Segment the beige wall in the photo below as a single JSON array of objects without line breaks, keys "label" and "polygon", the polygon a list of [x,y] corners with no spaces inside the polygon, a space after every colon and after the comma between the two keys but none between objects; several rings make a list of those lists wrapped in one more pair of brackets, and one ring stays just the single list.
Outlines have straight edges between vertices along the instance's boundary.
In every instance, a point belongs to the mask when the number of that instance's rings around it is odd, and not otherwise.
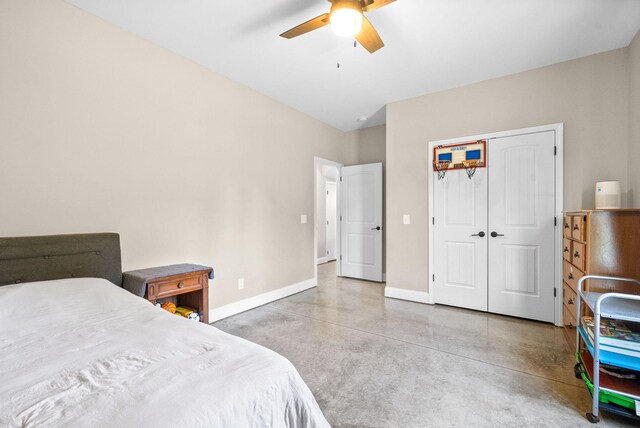
[{"label": "beige wall", "polygon": [[[61,1],[4,1],[0,1],[0,216],[0,236],[112,231],[121,233],[124,270],[180,262],[212,264],[218,278],[212,283],[212,308],[313,277],[313,175],[314,155],[348,164],[357,162],[357,148],[345,139],[345,134],[145,41]],[[245,277],[245,290],[237,291],[237,278]],[[301,213],[309,216],[308,224],[300,224]]]},{"label": "beige wall", "polygon": [[628,160],[629,176],[630,199],[633,207],[640,208],[640,32],[638,32],[629,47],[630,92],[630,102],[629,123],[630,127],[629,154]]},{"label": "beige wall", "polygon": [[386,156],[386,125],[381,125],[348,132],[345,136],[356,144],[357,158],[359,164],[364,164],[382,162],[385,166]]},{"label": "beige wall", "polygon": [[[594,206],[594,182],[605,179],[621,180],[624,192],[627,188],[627,161],[629,134],[629,77],[627,49],[620,49],[530,71],[394,103],[387,105],[387,140],[386,144],[387,188],[387,286],[428,292],[427,183],[427,142],[432,141],[561,122],[565,124],[564,140],[565,146],[564,156],[565,209],[589,208]],[[412,225],[402,225],[402,214],[412,214]]]}]

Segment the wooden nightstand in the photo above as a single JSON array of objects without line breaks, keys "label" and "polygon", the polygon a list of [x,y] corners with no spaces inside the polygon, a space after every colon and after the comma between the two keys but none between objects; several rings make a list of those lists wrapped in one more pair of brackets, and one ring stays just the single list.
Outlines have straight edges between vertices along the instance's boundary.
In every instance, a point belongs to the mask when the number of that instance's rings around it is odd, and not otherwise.
[{"label": "wooden nightstand", "polygon": [[[208,324],[209,307],[208,292],[208,280],[212,275],[212,268],[202,266],[184,264],[133,271],[123,273],[125,283],[135,278],[139,281],[142,276],[142,281],[146,281],[146,292],[143,297],[155,305],[158,300],[176,296],[177,301],[176,306],[187,306],[195,309],[199,312],[201,321]],[[163,272],[172,272],[172,274],[163,274]]]}]

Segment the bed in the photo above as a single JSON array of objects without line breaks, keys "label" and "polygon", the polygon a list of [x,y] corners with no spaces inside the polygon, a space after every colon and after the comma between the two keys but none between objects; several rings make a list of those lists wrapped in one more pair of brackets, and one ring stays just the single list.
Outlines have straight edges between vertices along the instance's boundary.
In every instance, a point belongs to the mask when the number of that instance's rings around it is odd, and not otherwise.
[{"label": "bed", "polygon": [[47,426],[136,427],[159,426],[248,427],[259,426],[320,427],[329,426],[309,389],[290,362],[277,353],[204,324],[178,317],[154,306],[120,287],[121,278],[119,237],[115,233],[22,238],[0,238],[0,426],[38,427]]}]

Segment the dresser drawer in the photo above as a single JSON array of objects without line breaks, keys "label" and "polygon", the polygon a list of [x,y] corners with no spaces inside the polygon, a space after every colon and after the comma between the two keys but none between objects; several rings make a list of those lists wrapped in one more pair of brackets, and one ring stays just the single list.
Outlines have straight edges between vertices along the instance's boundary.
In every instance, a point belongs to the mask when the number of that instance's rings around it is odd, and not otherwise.
[{"label": "dresser drawer", "polygon": [[563,278],[566,283],[577,293],[577,281],[585,274],[581,271],[568,262],[564,260],[563,265]]},{"label": "dresser drawer", "polygon": [[586,248],[585,244],[578,242],[573,241],[571,249],[571,263],[575,266],[584,271],[586,267],[585,252],[585,248]]},{"label": "dresser drawer", "polygon": [[564,216],[563,225],[563,236],[568,237],[572,237],[572,217],[570,216]]},{"label": "dresser drawer", "polygon": [[563,284],[563,302],[566,307],[575,312],[576,302],[576,293],[568,284],[564,283]]},{"label": "dresser drawer", "polygon": [[576,325],[576,316],[575,307],[568,307],[565,305],[563,305],[563,322],[564,326],[573,329],[575,329]]},{"label": "dresser drawer", "polygon": [[203,287],[202,280],[202,274],[190,276],[157,283],[157,297],[161,298],[165,296],[169,296],[200,289]]},{"label": "dresser drawer", "polygon": [[571,261],[572,253],[572,243],[571,239],[563,238],[563,258],[568,261]]},{"label": "dresser drawer", "polygon": [[585,216],[572,216],[572,238],[584,241],[586,235],[585,231],[586,227]]},{"label": "dresser drawer", "polygon": [[563,316],[564,334],[567,341],[572,350],[575,348],[576,335],[577,333],[576,329],[575,308],[569,308],[565,305],[563,305]]}]

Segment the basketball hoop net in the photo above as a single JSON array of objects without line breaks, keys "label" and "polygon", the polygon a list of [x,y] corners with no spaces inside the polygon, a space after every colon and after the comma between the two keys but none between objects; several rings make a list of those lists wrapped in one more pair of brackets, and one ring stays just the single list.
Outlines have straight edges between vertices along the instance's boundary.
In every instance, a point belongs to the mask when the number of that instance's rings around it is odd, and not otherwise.
[{"label": "basketball hoop net", "polygon": [[471,179],[475,173],[478,165],[478,161],[474,160],[471,160],[467,161],[463,161],[462,163],[465,170],[469,179]]},{"label": "basketball hoop net", "polygon": [[451,162],[445,161],[443,162],[439,162],[435,164],[435,167],[437,174],[438,181],[444,178],[449,168],[449,166]]}]

